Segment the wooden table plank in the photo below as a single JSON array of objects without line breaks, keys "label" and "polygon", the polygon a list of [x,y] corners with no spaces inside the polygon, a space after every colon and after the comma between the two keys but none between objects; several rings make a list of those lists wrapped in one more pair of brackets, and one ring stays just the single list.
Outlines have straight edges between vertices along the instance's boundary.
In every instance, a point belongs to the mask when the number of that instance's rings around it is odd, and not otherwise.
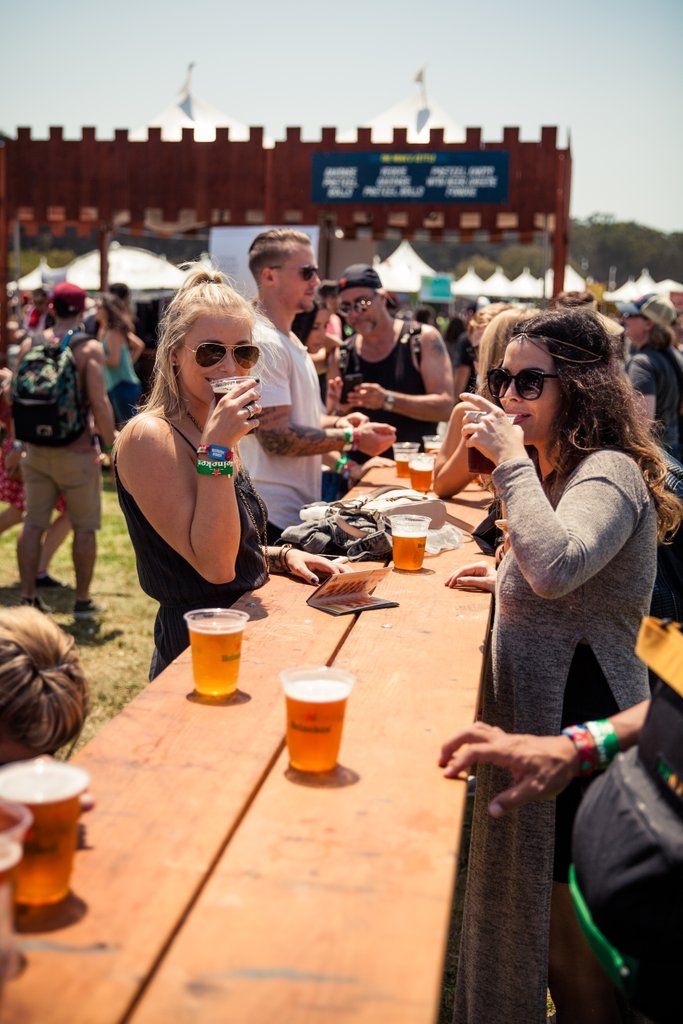
[{"label": "wooden table plank", "polygon": [[335,618],[310,610],[304,603],[311,589],[276,576],[265,588],[239,602],[254,618],[246,630],[239,682],[244,701],[224,706],[208,706],[185,699],[192,686],[189,650],[147,687],[78,754],[75,761],[91,772],[96,808],[86,817],[87,849],[77,854],[72,896],[55,914],[23,913],[21,942],[29,960],[26,972],[6,989],[2,1020],[8,1024],[111,1024],[121,1018],[168,941],[282,747],[284,719],[277,669],[306,660],[328,662],[356,618]]},{"label": "wooden table plank", "polygon": [[[132,1016],[131,1024],[178,1024],[224,1022],[251,1024],[282,1020],[290,1024],[326,1022],[433,1022],[436,1011],[465,798],[465,783],[445,781],[436,765],[440,744],[450,732],[473,719],[478,699],[481,653],[490,603],[487,595],[453,592],[442,587],[446,574],[478,554],[471,543],[427,561],[424,574],[392,573],[381,592],[400,601],[400,607],[364,614],[343,645],[334,662],[357,673],[358,683],[349,703],[337,780],[351,785],[305,785],[289,771],[285,751],[269,775]],[[482,518],[481,495],[471,491],[451,509],[474,524]]]}]

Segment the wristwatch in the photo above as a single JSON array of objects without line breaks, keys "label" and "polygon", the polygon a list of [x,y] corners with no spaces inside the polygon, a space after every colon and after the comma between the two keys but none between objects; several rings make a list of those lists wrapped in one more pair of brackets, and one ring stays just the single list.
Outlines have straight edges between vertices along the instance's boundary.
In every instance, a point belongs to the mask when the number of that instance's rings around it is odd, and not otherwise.
[{"label": "wristwatch", "polygon": [[385,400],[384,400],[382,408],[386,411],[391,412],[393,409],[395,401],[395,394],[391,391],[387,391]]}]

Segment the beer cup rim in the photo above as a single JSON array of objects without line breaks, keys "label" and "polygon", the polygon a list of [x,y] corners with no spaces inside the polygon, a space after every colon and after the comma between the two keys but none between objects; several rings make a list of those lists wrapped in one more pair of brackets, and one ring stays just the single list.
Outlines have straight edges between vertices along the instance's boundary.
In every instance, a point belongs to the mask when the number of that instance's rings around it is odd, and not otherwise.
[{"label": "beer cup rim", "polygon": [[33,816],[30,810],[23,804],[16,801],[0,798],[0,817],[14,818],[14,824],[7,824],[3,827],[0,821],[0,840],[4,837],[14,839],[23,840],[23,836],[33,823]]},{"label": "beer cup rim", "polygon": [[394,450],[405,451],[419,451],[419,442],[395,442],[392,446]]},{"label": "beer cup rim", "polygon": [[[250,617],[248,613],[238,610],[222,608],[206,608],[193,610],[184,614],[184,619],[189,630],[196,632],[211,634],[232,633],[242,631]],[[223,620],[220,628],[213,627],[208,625],[208,620],[214,623],[218,619]],[[206,621],[203,629],[201,624],[202,620]]]},{"label": "beer cup rim", "polygon": [[4,873],[9,871],[20,863],[23,857],[23,848],[21,840],[14,838],[8,833],[0,833],[0,872]]},{"label": "beer cup rim", "polygon": [[423,466],[426,468],[427,465],[434,466],[437,457],[432,453],[418,453],[411,457],[409,465],[411,469],[415,463],[417,467]]},{"label": "beer cup rim", "polygon": [[[288,687],[293,688],[299,683],[314,682],[335,682],[344,684],[347,688],[346,698],[351,693],[356,681],[354,674],[346,670],[332,666],[301,666],[281,670],[279,674],[284,692],[288,695]],[[328,698],[334,700],[342,699],[338,696]],[[309,697],[305,699],[315,699]]]},{"label": "beer cup rim", "polygon": [[[80,766],[44,756],[14,763],[0,768],[0,798],[21,804],[38,805],[58,803],[79,795],[87,789],[90,783],[90,774]],[[54,784],[53,780],[57,780],[58,784]]]}]

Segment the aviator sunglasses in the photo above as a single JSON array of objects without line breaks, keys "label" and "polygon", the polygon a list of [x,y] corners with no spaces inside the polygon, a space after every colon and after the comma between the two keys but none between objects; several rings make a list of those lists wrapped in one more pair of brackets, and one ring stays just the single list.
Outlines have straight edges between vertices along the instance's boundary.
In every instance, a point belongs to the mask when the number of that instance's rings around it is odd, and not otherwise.
[{"label": "aviator sunglasses", "polygon": [[346,316],[353,312],[358,313],[364,312],[371,307],[374,300],[374,295],[372,298],[368,297],[362,297],[352,302],[340,302],[338,308],[340,313]]},{"label": "aviator sunglasses", "polygon": [[522,369],[514,375],[504,368],[494,368],[487,373],[487,381],[490,392],[494,398],[499,399],[506,394],[513,380],[519,397],[526,400],[536,400],[541,396],[545,380],[549,378],[558,378],[557,374],[546,373],[539,369],[531,368]]},{"label": "aviator sunglasses", "polygon": [[228,351],[231,351],[236,364],[244,369],[249,369],[255,366],[259,358],[259,347],[249,344],[240,344],[232,347],[216,341],[207,341],[200,344],[194,351],[196,363],[203,368],[208,368],[218,365],[223,359]]}]

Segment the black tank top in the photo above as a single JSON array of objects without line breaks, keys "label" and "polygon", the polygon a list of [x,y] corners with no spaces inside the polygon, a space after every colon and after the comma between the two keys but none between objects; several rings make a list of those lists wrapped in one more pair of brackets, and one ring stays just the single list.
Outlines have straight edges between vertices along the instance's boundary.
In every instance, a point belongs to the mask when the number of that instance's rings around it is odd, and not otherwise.
[{"label": "black tank top", "polygon": [[[160,536],[143,514],[134,499],[122,484],[115,464],[118,498],[134,548],[139,581],[144,592],[160,604],[155,625],[155,655],[152,659],[151,679],[188,646],[189,640],[183,617],[184,612],[203,607],[230,607],[243,593],[263,587],[268,577],[259,538],[247,508],[262,531],[262,512],[248,477],[241,470],[235,479],[235,489],[240,519],[241,539],[235,566],[235,578],[228,583],[216,585],[209,582],[181,555]],[[195,453],[193,443],[171,423],[171,425]]]},{"label": "black tank top", "polygon": [[[354,337],[349,338],[340,348],[348,353],[348,363],[343,373],[361,373],[365,382],[377,383],[388,390],[411,395],[425,395],[426,391],[421,374],[414,364],[412,351],[414,347],[419,348],[419,331],[411,329],[410,322],[404,322],[395,345],[386,357],[378,362],[370,362],[363,359],[357,351]],[[436,434],[438,424],[420,420],[395,412],[360,407],[359,411],[369,415],[370,419],[388,423],[396,428],[398,441],[421,442],[423,436]]]}]

